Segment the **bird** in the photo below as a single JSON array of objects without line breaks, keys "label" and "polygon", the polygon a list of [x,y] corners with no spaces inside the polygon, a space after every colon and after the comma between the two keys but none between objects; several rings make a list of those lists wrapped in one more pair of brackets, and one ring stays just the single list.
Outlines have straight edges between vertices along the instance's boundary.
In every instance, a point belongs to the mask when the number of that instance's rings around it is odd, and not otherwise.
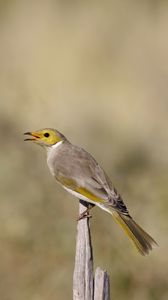
[{"label": "bird", "polygon": [[121,196],[117,191],[103,169],[89,152],[78,146],[72,144],[62,133],[55,129],[47,128],[24,133],[26,136],[25,141],[30,141],[45,148],[47,153],[47,163],[51,173],[62,187],[81,201],[85,201],[88,205],[86,210],[83,214],[79,216],[78,221],[85,217],[90,216],[89,213],[90,209],[96,205],[111,215],[117,223],[124,231],[141,255],[146,255],[157,245],[156,241],[143,229],[137,224],[131,216]]}]

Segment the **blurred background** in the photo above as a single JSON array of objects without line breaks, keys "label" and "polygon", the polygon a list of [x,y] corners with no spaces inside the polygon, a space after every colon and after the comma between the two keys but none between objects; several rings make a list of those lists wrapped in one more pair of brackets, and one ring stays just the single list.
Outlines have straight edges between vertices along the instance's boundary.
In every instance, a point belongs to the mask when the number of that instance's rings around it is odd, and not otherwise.
[{"label": "blurred background", "polygon": [[93,154],[106,171],[123,197],[132,215],[156,240],[160,246],[147,257],[141,257],[134,249],[131,244],[109,215],[97,208],[93,210],[91,224],[95,265],[107,269],[111,279],[111,292],[113,299],[122,300],[131,299],[135,300],[168,299],[168,241],[167,237],[168,227],[167,217],[168,211],[168,158],[167,154],[168,140],[168,63],[167,59],[168,47],[168,1],[105,1],[56,1],[52,0],[42,1],[0,0],[0,135],[1,139],[0,156],[0,188],[1,192],[0,211],[0,300],[37,300],[72,299],[72,280],[74,264],[76,230],[78,211],[78,201],[59,187],[50,174],[46,162],[46,155],[43,150],[30,143],[23,143],[23,132],[46,127],[56,128],[65,134],[70,141],[83,147]]}]

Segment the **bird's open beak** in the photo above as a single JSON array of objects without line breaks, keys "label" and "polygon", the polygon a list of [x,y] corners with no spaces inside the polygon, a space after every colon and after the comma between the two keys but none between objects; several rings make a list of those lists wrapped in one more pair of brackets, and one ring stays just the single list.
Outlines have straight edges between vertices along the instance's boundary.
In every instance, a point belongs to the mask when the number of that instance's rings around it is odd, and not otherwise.
[{"label": "bird's open beak", "polygon": [[36,140],[40,139],[41,136],[39,136],[41,135],[36,132],[25,132],[24,135],[29,135],[33,138],[27,138],[23,140],[26,141],[38,141]]}]

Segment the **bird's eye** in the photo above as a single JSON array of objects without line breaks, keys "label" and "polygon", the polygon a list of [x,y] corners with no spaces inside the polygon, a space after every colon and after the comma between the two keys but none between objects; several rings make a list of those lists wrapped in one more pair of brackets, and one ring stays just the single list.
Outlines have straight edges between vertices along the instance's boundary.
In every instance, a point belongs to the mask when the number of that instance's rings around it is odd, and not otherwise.
[{"label": "bird's eye", "polygon": [[51,135],[47,132],[45,133],[44,134],[45,137],[49,137]]}]

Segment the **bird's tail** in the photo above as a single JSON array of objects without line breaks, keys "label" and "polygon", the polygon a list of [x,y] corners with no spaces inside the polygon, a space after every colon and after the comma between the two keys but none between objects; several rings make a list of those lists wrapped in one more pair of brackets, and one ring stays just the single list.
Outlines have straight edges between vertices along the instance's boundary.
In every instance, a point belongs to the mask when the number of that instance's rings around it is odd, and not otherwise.
[{"label": "bird's tail", "polygon": [[129,215],[125,215],[114,211],[111,213],[115,220],[122,228],[133,243],[141,255],[145,255],[149,253],[150,249],[151,251],[154,245],[155,247],[157,244],[154,239],[139,226]]}]

